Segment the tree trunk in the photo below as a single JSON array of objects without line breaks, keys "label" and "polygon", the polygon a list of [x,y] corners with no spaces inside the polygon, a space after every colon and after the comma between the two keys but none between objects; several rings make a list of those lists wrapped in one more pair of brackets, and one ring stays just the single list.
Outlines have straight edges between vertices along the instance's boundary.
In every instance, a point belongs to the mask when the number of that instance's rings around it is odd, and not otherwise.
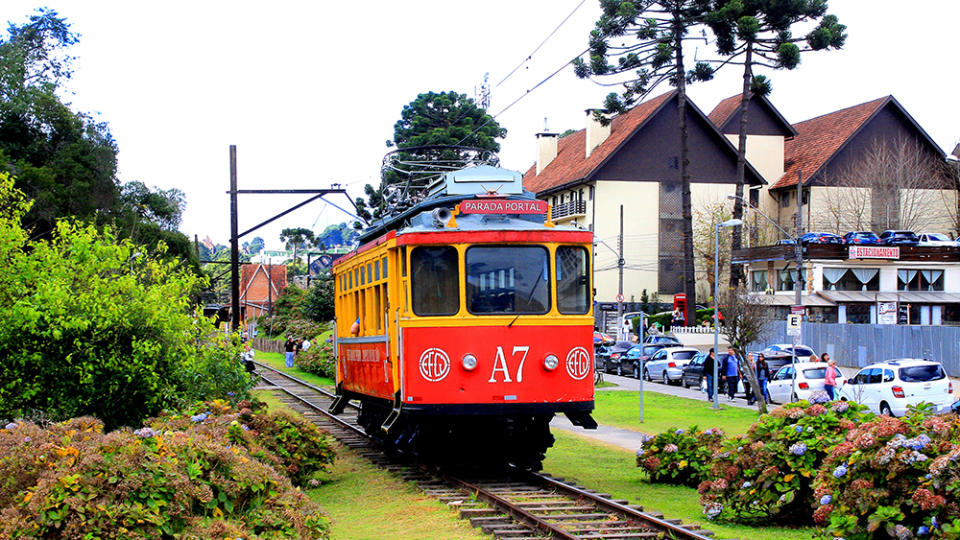
[{"label": "tree trunk", "polygon": [[[743,201],[745,178],[747,135],[747,119],[749,103],[752,97],[751,85],[752,75],[751,63],[753,43],[748,41],[745,56],[742,91],[740,106],[738,149],[738,154],[736,170],[736,197],[734,201],[733,219],[742,219],[743,213]],[[736,287],[742,279],[741,272],[741,266],[732,262],[733,258],[731,258],[729,283],[731,287]],[[742,226],[734,226],[732,233],[731,252],[741,249],[742,245]]]},{"label": "tree trunk", "polygon": [[748,360],[744,359],[741,363],[741,369],[747,378],[756,399],[759,412],[762,414],[768,413],[765,399],[759,386],[757,376],[756,378],[755,366],[750,366]]},{"label": "tree trunk", "polygon": [[686,114],[686,93],[682,41],[684,30],[678,19],[675,19],[674,30],[677,90],[678,94],[678,109],[680,136],[680,165],[683,229],[683,261],[684,291],[686,299],[685,322],[687,326],[696,326],[696,291],[693,240],[691,196],[689,165],[688,132]]}]

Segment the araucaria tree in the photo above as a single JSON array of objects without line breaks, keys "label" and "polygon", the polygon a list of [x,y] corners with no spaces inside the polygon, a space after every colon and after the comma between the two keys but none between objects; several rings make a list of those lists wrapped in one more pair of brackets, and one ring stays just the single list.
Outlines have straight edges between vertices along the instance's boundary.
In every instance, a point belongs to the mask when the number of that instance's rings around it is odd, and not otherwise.
[{"label": "araucaria tree", "polygon": [[419,94],[415,100],[403,107],[400,119],[394,124],[394,139],[387,141],[387,147],[397,150],[396,159],[391,160],[391,165],[383,168],[381,186],[377,190],[370,185],[365,186],[367,201],[357,197],[357,205],[361,217],[367,220],[381,217],[387,204],[394,205],[413,195],[410,191],[423,187],[424,178],[415,173],[430,164],[452,168],[475,154],[477,149],[493,154],[501,150],[498,140],[506,137],[507,132],[481,107],[471,98],[453,91],[439,93],[431,92]]},{"label": "araucaria tree", "polygon": [[[686,321],[695,321],[696,299],[688,137],[686,113],[686,85],[695,81],[704,81],[712,78],[714,69],[706,63],[698,63],[688,72],[685,66],[685,44],[691,37],[691,31],[702,25],[711,3],[707,0],[601,0],[602,15],[590,35],[588,58],[574,60],[575,75],[582,78],[597,76],[611,77],[623,81],[624,90],[622,94],[610,93],[605,101],[605,109],[608,114],[622,113],[664,81],[677,88],[680,157],[679,169],[681,185],[683,233],[683,289],[687,299]],[[606,124],[610,120],[598,111],[597,119]]]},{"label": "araucaria tree", "polygon": [[[777,0],[715,0],[712,11],[705,18],[715,36],[718,54],[727,58],[720,63],[743,65],[743,80],[739,112],[738,157],[736,175],[736,198],[734,202],[733,219],[742,219],[749,103],[754,95],[767,95],[771,90],[770,80],[761,75],[754,76],[754,67],[760,66],[772,69],[794,69],[799,65],[802,51],[841,49],[846,39],[845,26],[839,23],[836,16],[824,14],[828,8],[826,0],[792,0],[788,2]],[[735,226],[733,230],[732,250],[739,250],[742,244],[742,226]],[[803,36],[794,36],[793,27],[798,24],[812,24],[819,23]],[[730,284],[734,287],[741,278],[739,266],[730,264]]]}]

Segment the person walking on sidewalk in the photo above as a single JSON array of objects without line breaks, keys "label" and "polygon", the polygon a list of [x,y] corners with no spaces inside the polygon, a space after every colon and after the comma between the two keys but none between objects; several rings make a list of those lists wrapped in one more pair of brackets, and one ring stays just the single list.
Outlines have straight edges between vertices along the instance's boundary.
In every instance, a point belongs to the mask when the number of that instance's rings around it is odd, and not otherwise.
[{"label": "person walking on sidewalk", "polygon": [[713,398],[714,387],[715,357],[715,353],[712,347],[704,361],[702,371],[706,379],[706,384],[707,400],[712,402]]},{"label": "person walking on sidewalk", "polygon": [[724,363],[724,374],[727,386],[727,391],[729,400],[734,402],[739,380],[739,360],[735,351],[732,346],[728,348],[728,354]]},{"label": "person walking on sidewalk", "polygon": [[770,399],[767,389],[767,384],[770,374],[770,370],[763,353],[758,353],[757,359],[756,372],[757,380],[761,390],[761,394],[766,402],[769,403]]},{"label": "person walking on sidewalk", "polygon": [[294,364],[294,358],[297,346],[296,341],[292,337],[288,337],[284,344],[285,358],[285,364],[287,368],[292,368]]},{"label": "person walking on sidewalk", "polygon": [[839,370],[835,366],[835,362],[830,358],[827,362],[827,366],[824,381],[824,389],[828,395],[831,401],[835,399],[834,391],[836,386],[836,378]]}]

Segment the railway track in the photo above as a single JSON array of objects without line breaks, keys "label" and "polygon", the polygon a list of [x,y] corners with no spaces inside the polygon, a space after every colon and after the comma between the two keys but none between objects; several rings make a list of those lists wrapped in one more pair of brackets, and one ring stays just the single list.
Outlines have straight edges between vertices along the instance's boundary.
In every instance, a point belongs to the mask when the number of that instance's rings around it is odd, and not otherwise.
[{"label": "railway track", "polygon": [[426,493],[459,510],[460,516],[496,538],[516,540],[577,539],[647,539],[666,538],[700,540],[711,540],[712,533],[651,512],[646,512],[640,507],[541,473],[514,471],[491,477],[455,477],[421,466],[403,462],[383,452],[356,424],[357,408],[351,404],[341,415],[333,415],[326,411],[335,396],[330,392],[295,378],[258,362],[264,387],[281,392],[280,399],[361,455],[404,479],[415,483]]}]

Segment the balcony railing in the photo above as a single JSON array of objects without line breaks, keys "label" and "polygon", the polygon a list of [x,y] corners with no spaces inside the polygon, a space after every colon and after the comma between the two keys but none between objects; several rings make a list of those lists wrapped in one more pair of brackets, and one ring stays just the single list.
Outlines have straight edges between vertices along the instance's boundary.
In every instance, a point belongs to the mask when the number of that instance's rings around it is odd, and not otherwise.
[{"label": "balcony railing", "polygon": [[553,207],[551,216],[553,220],[563,220],[578,217],[584,217],[586,214],[586,201],[574,201],[559,204]]}]

